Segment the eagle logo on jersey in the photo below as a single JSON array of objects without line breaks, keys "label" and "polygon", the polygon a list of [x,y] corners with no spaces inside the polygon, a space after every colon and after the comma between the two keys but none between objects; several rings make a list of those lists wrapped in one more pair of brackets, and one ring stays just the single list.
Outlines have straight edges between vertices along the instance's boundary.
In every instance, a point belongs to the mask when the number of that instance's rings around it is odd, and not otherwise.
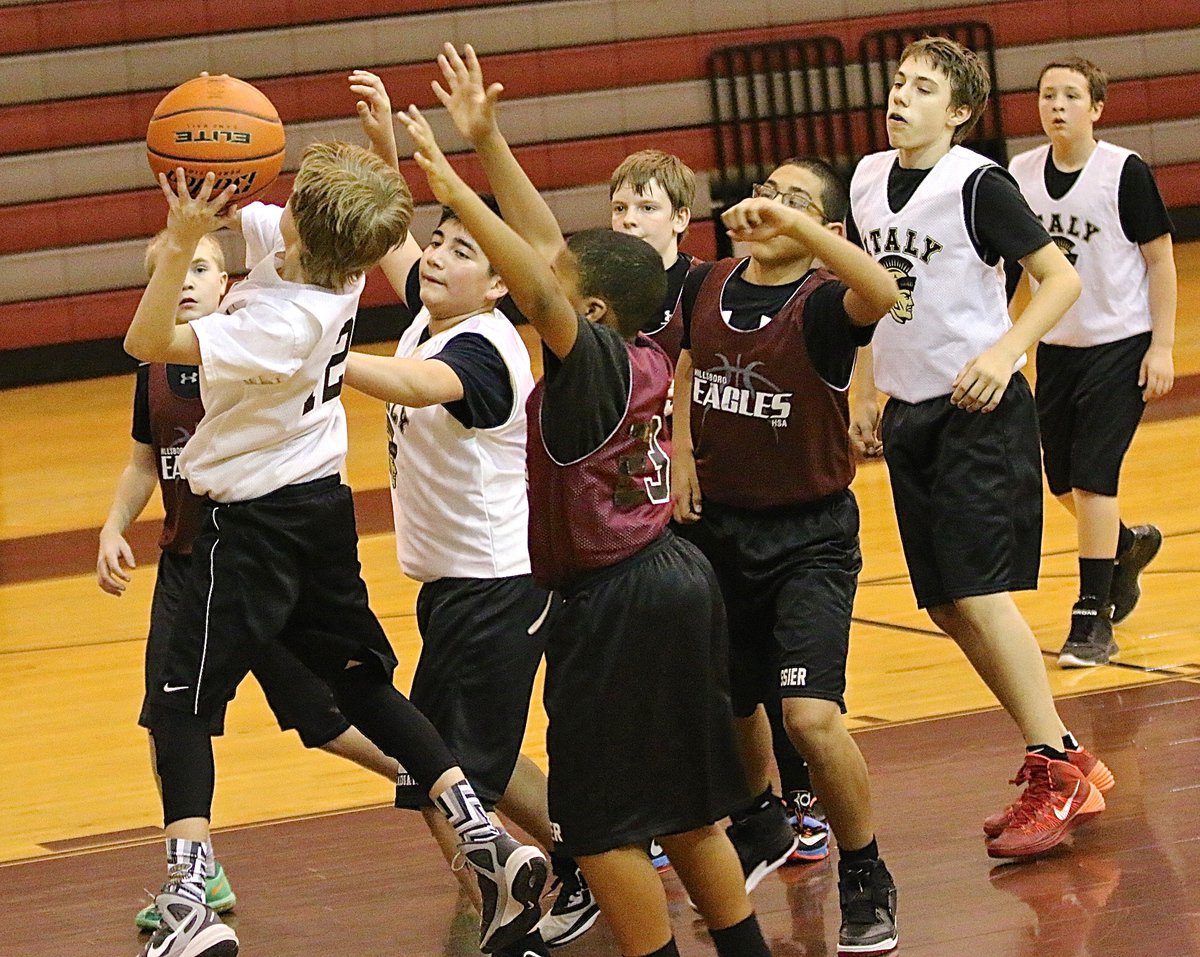
[{"label": "eagle logo on jersey", "polygon": [[895,254],[884,256],[878,263],[885,268],[897,283],[901,294],[889,313],[895,322],[902,324],[914,319],[914,293],[916,278],[911,274],[914,264],[905,257]]},{"label": "eagle logo on jersey", "polygon": [[1059,235],[1055,235],[1051,237],[1061,251],[1072,266],[1076,265],[1078,259],[1078,255],[1075,251],[1076,245],[1074,241],[1065,236]]}]

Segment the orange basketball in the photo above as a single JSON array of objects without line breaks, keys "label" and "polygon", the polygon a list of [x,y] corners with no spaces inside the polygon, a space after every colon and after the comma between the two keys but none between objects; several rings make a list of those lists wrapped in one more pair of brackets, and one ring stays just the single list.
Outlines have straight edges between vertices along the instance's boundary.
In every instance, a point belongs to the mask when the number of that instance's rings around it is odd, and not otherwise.
[{"label": "orange basketball", "polygon": [[231,183],[237,184],[236,202],[245,202],[262,192],[277,178],[284,160],[285,132],[276,110],[264,94],[246,82],[224,75],[194,77],[172,90],[158,103],[147,129],[147,159],[156,179],[159,172],[172,173],[178,166],[184,169],[190,191],[194,194],[209,171],[216,175],[214,195]]}]

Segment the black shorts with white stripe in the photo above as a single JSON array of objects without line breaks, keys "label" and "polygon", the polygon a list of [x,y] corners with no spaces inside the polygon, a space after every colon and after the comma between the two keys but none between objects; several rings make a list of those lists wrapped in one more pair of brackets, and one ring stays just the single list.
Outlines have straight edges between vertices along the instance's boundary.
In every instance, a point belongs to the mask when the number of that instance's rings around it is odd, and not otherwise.
[{"label": "black shorts with white stripe", "polygon": [[190,574],[185,582],[159,676],[149,693],[149,703],[210,718],[227,702],[260,654],[271,654],[271,643],[279,640],[317,676],[341,673],[351,661],[377,667],[389,678],[397,663],[386,635],[368,605],[366,587],[361,577],[351,491],[332,476],[286,487],[251,501],[212,504],[194,544]]},{"label": "black shorts with white stripe", "polygon": [[[492,810],[506,790],[521,749],[534,680],[544,650],[545,632],[539,626],[548,611],[550,596],[527,575],[489,579],[444,578],[421,585],[415,612],[423,646],[410,693],[410,701],[429,719],[456,757],[484,807]],[[415,809],[431,805],[426,790],[414,781],[397,786],[396,807]]]},{"label": "black shorts with white stripe", "polygon": [[[278,640],[263,646],[251,666],[251,673],[260,685],[282,731],[296,730],[306,748],[322,747],[349,729],[350,724],[338,708],[329,687],[310,671]],[[166,657],[169,640],[180,598],[191,569],[191,555],[165,551],[160,555],[152,604],[150,630],[147,640],[145,663],[146,694],[139,720],[141,727],[150,728],[149,690],[162,684],[159,675]],[[225,705],[220,705],[209,718],[209,733],[218,737],[224,733]]]}]

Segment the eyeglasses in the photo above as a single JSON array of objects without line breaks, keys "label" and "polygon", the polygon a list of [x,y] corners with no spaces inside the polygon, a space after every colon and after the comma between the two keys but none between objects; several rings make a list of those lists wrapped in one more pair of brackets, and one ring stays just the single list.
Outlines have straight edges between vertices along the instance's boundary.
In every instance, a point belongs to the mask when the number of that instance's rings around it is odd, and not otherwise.
[{"label": "eyeglasses", "polygon": [[803,211],[811,209],[825,222],[825,211],[813,200],[810,194],[801,189],[782,191],[772,184],[752,184],[752,197],[770,200],[777,200],[787,207]]}]

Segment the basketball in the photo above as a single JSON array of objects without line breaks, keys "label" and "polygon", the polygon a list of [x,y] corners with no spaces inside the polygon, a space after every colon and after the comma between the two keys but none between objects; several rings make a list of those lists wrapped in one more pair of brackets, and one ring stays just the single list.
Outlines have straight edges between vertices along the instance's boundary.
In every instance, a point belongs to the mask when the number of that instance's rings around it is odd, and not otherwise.
[{"label": "basketball", "polygon": [[174,88],[158,104],[150,120],[146,136],[148,161],[156,179],[159,172],[170,174],[178,167],[184,168],[189,191],[195,193],[209,171],[215,174],[214,196],[231,183],[237,186],[236,202],[242,203],[265,191],[277,178],[284,160],[285,132],[274,106],[263,93],[244,81],[223,74],[193,78]]}]

